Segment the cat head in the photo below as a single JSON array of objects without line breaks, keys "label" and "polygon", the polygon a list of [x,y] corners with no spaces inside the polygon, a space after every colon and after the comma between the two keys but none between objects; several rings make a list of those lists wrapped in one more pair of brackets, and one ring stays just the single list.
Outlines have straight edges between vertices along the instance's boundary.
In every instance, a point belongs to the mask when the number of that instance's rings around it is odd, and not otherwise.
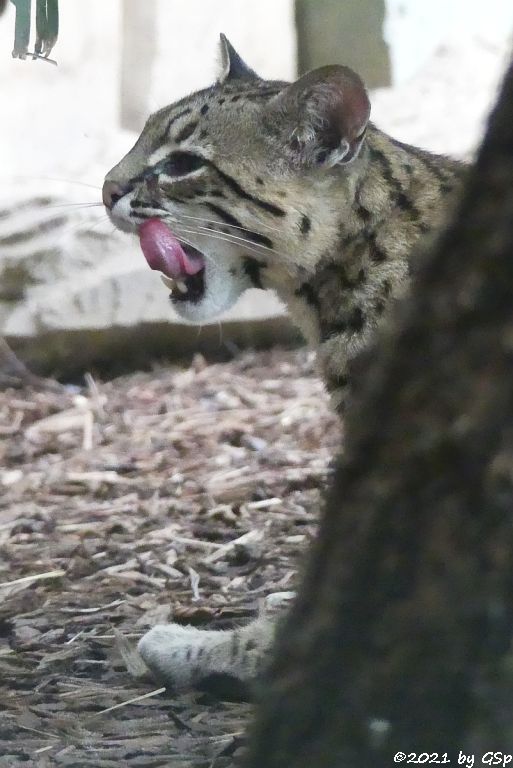
[{"label": "cat head", "polygon": [[248,287],[275,288],[280,293],[301,272],[312,270],[332,232],[332,186],[349,178],[363,142],[370,112],[369,98],[359,77],[346,66],[323,67],[306,74],[293,83],[264,80],[245,64],[228,40],[221,35],[221,71],[215,84],[156,112],[148,120],[133,149],[106,175],[102,197],[112,222],[120,229],[138,234],[149,266],[162,272],[176,310],[191,321],[204,322],[231,306]]}]

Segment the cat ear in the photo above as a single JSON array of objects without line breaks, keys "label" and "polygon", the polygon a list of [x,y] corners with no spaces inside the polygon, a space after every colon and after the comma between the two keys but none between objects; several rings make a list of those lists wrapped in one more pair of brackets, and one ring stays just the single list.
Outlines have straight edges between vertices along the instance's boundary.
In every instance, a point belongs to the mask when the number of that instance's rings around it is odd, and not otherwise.
[{"label": "cat ear", "polygon": [[275,134],[280,125],[285,128],[285,139],[288,153],[295,164],[307,166],[322,166],[329,167],[350,162],[357,156],[364,138],[370,114],[370,103],[364,84],[358,75],[347,67],[335,65],[318,68],[306,74],[280,92],[270,103],[268,108]]},{"label": "cat ear", "polygon": [[228,80],[243,79],[260,79],[258,75],[249,67],[245,63],[233,47],[225,35],[221,32],[220,37],[221,70],[218,79],[218,83],[222,84]]}]

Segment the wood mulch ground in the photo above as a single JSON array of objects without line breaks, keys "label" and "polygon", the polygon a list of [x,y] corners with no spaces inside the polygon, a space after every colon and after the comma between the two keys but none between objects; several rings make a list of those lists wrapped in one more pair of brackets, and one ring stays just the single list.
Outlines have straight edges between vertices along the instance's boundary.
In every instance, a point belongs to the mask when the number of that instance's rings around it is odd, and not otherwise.
[{"label": "wood mulch ground", "polygon": [[295,587],[298,560],[315,531],[320,496],[340,435],[308,351],[243,352],[230,363],[208,365],[198,356],[189,368],[158,367],[150,373],[135,373],[105,383],[88,377],[85,387],[5,389],[0,395],[0,768],[53,766],[109,768],[163,766],[223,768],[235,761],[251,706],[220,701],[199,693],[174,695],[146,675],[134,650],[138,638],[155,623],[170,620],[213,628],[231,627],[254,617],[268,594],[287,592]]}]

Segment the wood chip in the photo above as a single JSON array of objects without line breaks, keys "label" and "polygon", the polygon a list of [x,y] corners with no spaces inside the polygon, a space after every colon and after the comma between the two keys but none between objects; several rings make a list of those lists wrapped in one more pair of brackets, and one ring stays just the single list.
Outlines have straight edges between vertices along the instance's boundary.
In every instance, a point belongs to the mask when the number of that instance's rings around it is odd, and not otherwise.
[{"label": "wood chip", "polygon": [[319,501],[341,433],[308,351],[275,352],[246,352],[227,363],[197,364],[188,368],[161,367],[107,381],[87,377],[85,389],[34,387],[0,390],[0,620],[7,629],[0,645],[0,678],[8,695],[3,702],[0,749],[10,765],[111,768],[123,765],[227,768],[237,735],[244,731],[251,706],[221,702],[206,703],[193,694],[176,696],[157,687],[149,690],[135,645],[149,626],[171,620],[204,628],[229,628],[254,619],[267,594],[292,591],[296,587],[299,555],[314,533]]}]

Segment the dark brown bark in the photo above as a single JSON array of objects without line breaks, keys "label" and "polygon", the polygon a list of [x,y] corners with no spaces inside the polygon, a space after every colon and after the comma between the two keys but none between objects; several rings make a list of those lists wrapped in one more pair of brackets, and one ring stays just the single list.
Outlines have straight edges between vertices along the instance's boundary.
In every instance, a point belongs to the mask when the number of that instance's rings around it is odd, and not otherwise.
[{"label": "dark brown bark", "polygon": [[513,612],[513,70],[511,66],[456,219],[432,253],[421,258],[410,296],[398,309],[392,328],[383,336],[363,367],[359,399],[346,423],[346,449],[323,518],[320,535],[296,606],[281,636],[260,707],[249,762],[250,768],[343,768],[391,767],[396,752],[447,752],[452,765],[458,764],[458,750],[476,754],[476,766],[486,750],[513,752],[513,658],[511,654]]}]

